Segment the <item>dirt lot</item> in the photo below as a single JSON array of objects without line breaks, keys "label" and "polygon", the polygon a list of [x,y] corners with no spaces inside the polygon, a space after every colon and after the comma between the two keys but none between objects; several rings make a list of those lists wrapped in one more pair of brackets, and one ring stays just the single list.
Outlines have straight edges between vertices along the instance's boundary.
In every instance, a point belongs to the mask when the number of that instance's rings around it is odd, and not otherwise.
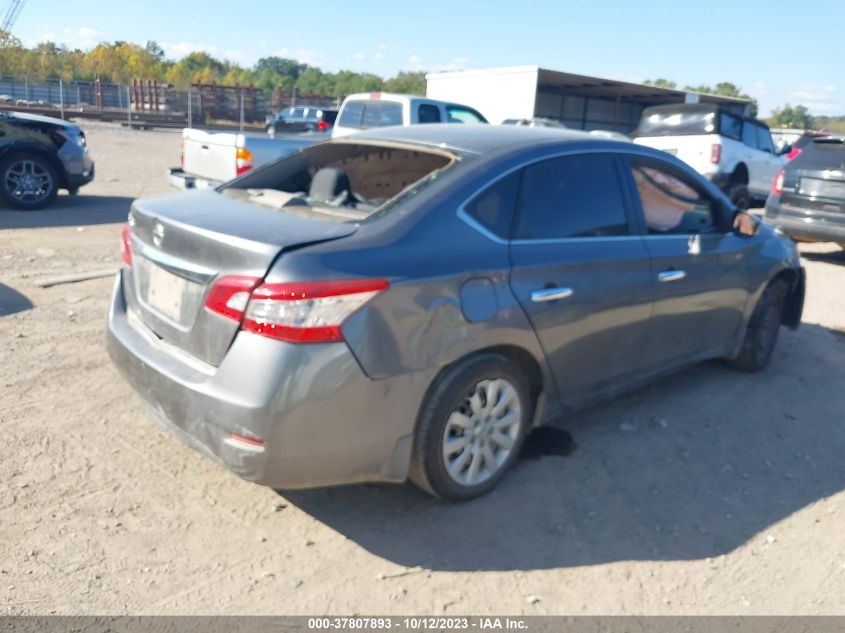
[{"label": "dirt lot", "polygon": [[87,130],[98,168],[98,180],[74,199],[63,195],[51,210],[29,214],[0,210],[0,433],[0,613],[121,614],[257,613],[670,614],[845,614],[845,252],[827,244],[803,248],[810,286],[802,329],[783,332],[771,368],[757,376],[737,373],[716,362],[696,366],[651,388],[582,413],[573,427],[575,450],[568,456],[523,461],[492,495],[465,505],[440,504],[409,486],[364,486],[280,494],[233,477],[160,431],[110,364],[102,341],[111,278],[41,289],[33,280],[71,270],[96,270],[118,266],[120,228],[134,196],[168,192],[164,169],[178,160],[178,134],[91,125]]}]

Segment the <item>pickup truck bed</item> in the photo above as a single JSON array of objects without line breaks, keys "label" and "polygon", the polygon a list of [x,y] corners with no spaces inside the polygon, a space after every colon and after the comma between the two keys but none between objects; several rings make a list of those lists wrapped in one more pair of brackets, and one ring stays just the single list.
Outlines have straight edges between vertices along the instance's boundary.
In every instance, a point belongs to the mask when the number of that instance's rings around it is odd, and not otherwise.
[{"label": "pickup truck bed", "polygon": [[253,168],[327,139],[325,134],[303,134],[272,138],[261,133],[249,133],[212,132],[190,128],[184,128],[182,134],[182,166],[169,169],[169,178],[172,185],[181,189],[213,187],[230,180]]}]

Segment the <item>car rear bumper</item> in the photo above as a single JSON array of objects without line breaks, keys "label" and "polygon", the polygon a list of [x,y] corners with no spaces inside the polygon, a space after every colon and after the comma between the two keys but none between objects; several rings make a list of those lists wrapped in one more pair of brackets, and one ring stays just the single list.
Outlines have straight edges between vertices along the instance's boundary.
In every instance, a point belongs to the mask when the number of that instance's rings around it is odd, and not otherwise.
[{"label": "car rear bumper", "polygon": [[[413,374],[376,382],[366,377],[346,344],[293,345],[244,332],[238,334],[220,367],[207,366],[164,344],[127,310],[120,272],[115,284],[108,320],[107,341],[110,355],[117,368],[166,429],[197,450],[247,480],[277,488],[299,488],[369,481],[402,481],[407,477],[414,422],[419,399],[425,387],[417,384]],[[264,441],[259,445],[237,438],[233,434]]]},{"label": "car rear bumper", "polygon": [[823,242],[830,241],[834,242],[845,243],[845,214],[841,213],[821,211],[813,209],[804,209],[790,205],[782,205],[773,194],[767,202],[765,220],[775,226],[794,239],[800,241]]},{"label": "car rear bumper", "polygon": [[168,171],[168,179],[171,185],[176,188],[181,190],[200,189],[213,188],[219,186],[222,182],[210,180],[196,175],[187,173],[181,168],[170,168]]}]

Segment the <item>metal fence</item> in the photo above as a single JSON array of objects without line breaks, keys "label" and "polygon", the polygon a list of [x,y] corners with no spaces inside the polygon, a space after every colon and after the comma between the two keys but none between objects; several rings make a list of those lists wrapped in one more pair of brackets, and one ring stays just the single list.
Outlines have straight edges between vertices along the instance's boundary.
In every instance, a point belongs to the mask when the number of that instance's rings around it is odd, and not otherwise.
[{"label": "metal fence", "polygon": [[36,82],[10,77],[0,77],[0,103],[38,108],[52,108],[73,111],[127,111],[140,115],[162,115],[183,116],[188,123],[204,124],[213,121],[228,121],[255,124],[264,122],[267,117],[287,107],[298,105],[322,107],[338,107],[340,99],[318,95],[304,95],[278,90],[268,93],[252,87],[194,84],[189,91],[178,90],[151,80],[134,80],[129,84],[109,83],[97,81],[82,81],[64,82],[57,80]]}]

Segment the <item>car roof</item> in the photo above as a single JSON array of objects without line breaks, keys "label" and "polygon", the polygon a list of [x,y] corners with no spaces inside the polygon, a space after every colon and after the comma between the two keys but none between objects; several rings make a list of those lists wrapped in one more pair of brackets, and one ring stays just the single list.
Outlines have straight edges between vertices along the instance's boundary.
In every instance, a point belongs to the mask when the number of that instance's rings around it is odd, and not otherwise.
[{"label": "car roof", "polygon": [[21,120],[65,126],[73,126],[74,124],[68,121],[57,118],[17,111],[9,111],[8,114],[10,119],[14,119]]},{"label": "car roof", "polygon": [[372,128],[355,134],[338,139],[333,142],[353,142],[357,139],[371,141],[382,141],[394,143],[407,143],[449,149],[478,154],[489,154],[528,148],[543,145],[587,144],[598,147],[607,145],[608,151],[623,144],[619,141],[611,140],[595,136],[583,131],[557,128],[514,126],[496,126],[484,124],[472,124],[441,123],[419,125]]}]

